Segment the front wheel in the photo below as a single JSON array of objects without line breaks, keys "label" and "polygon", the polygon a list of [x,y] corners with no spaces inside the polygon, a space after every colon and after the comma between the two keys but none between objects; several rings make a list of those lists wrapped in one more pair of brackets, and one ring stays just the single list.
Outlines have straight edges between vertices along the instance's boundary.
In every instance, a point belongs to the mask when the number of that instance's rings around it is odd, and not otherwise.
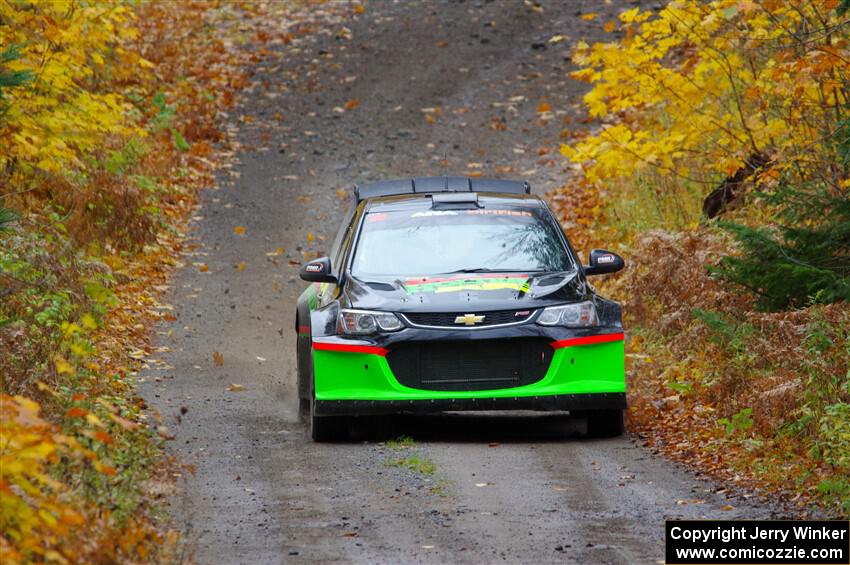
[{"label": "front wheel", "polygon": [[309,399],[299,397],[299,404],[298,415],[301,422],[307,423],[308,419],[311,415],[311,403]]},{"label": "front wheel", "polygon": [[617,437],[624,433],[624,411],[620,409],[602,410],[589,411],[586,413],[587,421],[587,432],[590,437],[604,438]]}]

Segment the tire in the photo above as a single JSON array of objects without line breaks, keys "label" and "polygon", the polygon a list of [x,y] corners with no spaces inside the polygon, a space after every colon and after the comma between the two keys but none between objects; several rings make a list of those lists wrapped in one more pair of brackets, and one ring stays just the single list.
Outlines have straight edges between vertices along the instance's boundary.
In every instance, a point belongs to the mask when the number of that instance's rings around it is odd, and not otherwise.
[{"label": "tire", "polygon": [[317,443],[340,441],[346,439],[348,434],[348,430],[347,419],[343,417],[329,416],[317,416],[311,412],[310,419],[310,432],[312,440]]},{"label": "tire", "polygon": [[[305,398],[301,396],[301,386],[299,386],[299,417],[309,425],[310,435],[314,442],[328,442],[341,441],[348,438],[349,424],[348,418],[337,416],[317,416],[313,403],[315,398],[315,374],[310,363],[309,392],[309,396]],[[298,377],[302,379],[303,375],[299,370]]]},{"label": "tire", "polygon": [[305,420],[308,420],[310,434],[313,441],[318,443],[340,441],[348,438],[348,418],[337,416],[317,416],[315,408],[313,404],[315,397],[314,381],[310,383],[310,399],[300,399],[299,408],[305,411]]},{"label": "tire", "polygon": [[590,411],[586,413],[587,423],[587,433],[589,437],[604,438],[609,438],[621,436],[624,432],[624,411],[620,409],[604,410]]},{"label": "tire", "polygon": [[[298,418],[302,423],[309,424],[309,419],[311,412],[311,388],[309,388],[312,383],[307,382],[307,378],[304,373],[311,367],[310,363],[303,359],[302,349],[301,345],[296,345],[296,392],[298,399]],[[296,330],[300,326],[301,320],[296,311]]]},{"label": "tire", "polygon": [[298,412],[299,420],[304,423],[307,423],[309,418],[311,414],[311,403],[309,399],[299,397],[299,408]]}]

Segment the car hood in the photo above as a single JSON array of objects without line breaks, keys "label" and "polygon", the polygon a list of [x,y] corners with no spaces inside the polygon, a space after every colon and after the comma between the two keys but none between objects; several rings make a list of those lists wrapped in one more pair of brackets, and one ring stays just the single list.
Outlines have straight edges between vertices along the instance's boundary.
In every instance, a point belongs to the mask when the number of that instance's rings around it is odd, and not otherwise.
[{"label": "car hood", "polygon": [[353,308],[401,312],[436,312],[487,311],[518,308],[537,308],[560,303],[583,300],[589,297],[589,289],[577,270],[567,272],[539,274],[509,273],[484,273],[398,277],[371,277],[367,280],[349,277],[345,285],[344,293]]}]

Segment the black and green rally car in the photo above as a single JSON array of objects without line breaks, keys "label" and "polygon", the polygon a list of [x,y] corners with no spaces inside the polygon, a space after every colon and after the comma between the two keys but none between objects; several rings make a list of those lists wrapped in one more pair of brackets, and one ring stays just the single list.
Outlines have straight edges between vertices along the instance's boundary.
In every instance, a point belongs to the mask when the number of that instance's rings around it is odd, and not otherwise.
[{"label": "black and green rally car", "polygon": [[582,265],[547,205],[530,191],[528,182],[459,177],[427,177],[370,183],[355,187],[355,204],[349,209],[329,255],[302,265],[300,277],[311,284],[298,299],[296,317],[299,400],[302,415],[308,418],[313,440],[322,441],[345,438],[352,416],[475,410],[517,410],[564,411],[587,418],[589,434],[611,437],[622,433],[625,406],[624,339],[620,304],[597,295],[586,276],[619,271],[625,264],[617,254],[593,249],[587,265]]}]

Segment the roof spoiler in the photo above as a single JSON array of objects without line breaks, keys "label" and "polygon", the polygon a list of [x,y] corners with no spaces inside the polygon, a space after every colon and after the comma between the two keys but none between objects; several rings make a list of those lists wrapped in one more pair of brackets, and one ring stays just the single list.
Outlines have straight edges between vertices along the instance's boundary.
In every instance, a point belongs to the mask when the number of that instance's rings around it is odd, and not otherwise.
[{"label": "roof spoiler", "polygon": [[409,194],[430,194],[444,192],[487,192],[511,194],[530,194],[530,184],[526,181],[474,178],[451,176],[441,177],[422,177],[374,182],[354,186],[354,192],[358,202],[368,198]]}]

